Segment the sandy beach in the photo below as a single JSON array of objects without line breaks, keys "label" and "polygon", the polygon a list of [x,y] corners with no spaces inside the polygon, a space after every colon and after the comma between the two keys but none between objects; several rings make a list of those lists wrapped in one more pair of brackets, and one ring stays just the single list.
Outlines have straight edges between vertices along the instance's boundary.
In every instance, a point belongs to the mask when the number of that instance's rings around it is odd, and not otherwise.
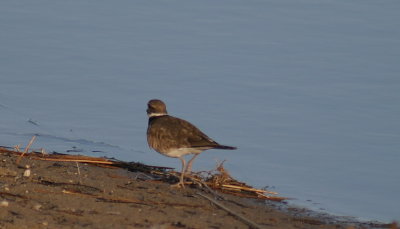
[{"label": "sandy beach", "polygon": [[396,224],[345,222],[338,220],[334,217],[325,217],[312,214],[304,209],[292,208],[284,203],[268,200],[260,200],[232,195],[197,187],[193,185],[188,185],[183,189],[171,188],[171,184],[177,180],[173,177],[165,179],[143,169],[121,168],[84,162],[41,160],[31,155],[40,155],[40,153],[31,153],[23,156],[9,149],[0,148],[0,228],[134,228],[239,228],[333,228],[396,228]]}]

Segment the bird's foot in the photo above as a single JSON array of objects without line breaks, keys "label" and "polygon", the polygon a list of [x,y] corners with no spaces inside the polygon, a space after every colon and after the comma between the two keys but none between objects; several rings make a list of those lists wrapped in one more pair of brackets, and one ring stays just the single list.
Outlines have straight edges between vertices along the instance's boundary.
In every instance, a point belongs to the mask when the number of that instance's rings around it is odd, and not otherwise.
[{"label": "bird's foot", "polygon": [[176,188],[180,189],[181,188],[185,188],[184,183],[183,181],[179,181],[178,183],[171,185],[171,188]]},{"label": "bird's foot", "polygon": [[193,172],[191,171],[192,169],[193,168],[190,167],[186,168],[185,173],[186,174],[190,174]]}]

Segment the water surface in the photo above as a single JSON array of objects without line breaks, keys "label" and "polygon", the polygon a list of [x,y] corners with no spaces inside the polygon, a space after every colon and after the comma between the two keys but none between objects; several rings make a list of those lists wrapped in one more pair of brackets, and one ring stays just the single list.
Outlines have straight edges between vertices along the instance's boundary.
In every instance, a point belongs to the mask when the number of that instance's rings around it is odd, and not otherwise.
[{"label": "water surface", "polygon": [[399,164],[400,132],[400,21],[398,1],[315,1],[311,0],[229,1],[159,1],[151,2],[129,1],[68,1],[58,2],[41,0],[33,2],[23,0],[3,2],[0,8],[0,83],[0,133],[1,145],[26,145],[33,134],[40,134],[33,147],[52,151],[111,157],[157,165],[180,167],[180,160],[164,157],[148,148],[145,136],[147,121],[145,112],[147,100],[155,98],[163,99],[167,103],[170,114],[189,120],[220,143],[240,147],[235,151],[209,151],[199,157],[194,166],[194,170],[210,170],[219,162],[226,160],[225,165],[232,175],[257,187],[268,186],[282,195],[295,198],[292,203],[340,215],[348,215],[366,219],[388,221],[400,219],[400,168]]}]

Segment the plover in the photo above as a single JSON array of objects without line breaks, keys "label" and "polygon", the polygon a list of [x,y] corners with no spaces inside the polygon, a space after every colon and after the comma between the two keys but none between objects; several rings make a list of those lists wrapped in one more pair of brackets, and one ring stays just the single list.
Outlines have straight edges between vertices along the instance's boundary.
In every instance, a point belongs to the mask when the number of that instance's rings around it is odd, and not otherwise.
[{"label": "plover", "polygon": [[[209,137],[192,124],[182,119],[168,115],[165,103],[163,101],[156,99],[148,101],[148,107],[147,112],[149,119],[147,133],[147,139],[149,146],[158,152],[166,156],[180,159],[182,163],[182,168],[179,182],[174,186],[184,187],[184,177],[186,173],[190,173],[194,159],[202,152],[209,149],[219,149],[234,150],[236,147],[221,145]],[[187,164],[184,158],[184,156],[190,154],[194,154]]]}]

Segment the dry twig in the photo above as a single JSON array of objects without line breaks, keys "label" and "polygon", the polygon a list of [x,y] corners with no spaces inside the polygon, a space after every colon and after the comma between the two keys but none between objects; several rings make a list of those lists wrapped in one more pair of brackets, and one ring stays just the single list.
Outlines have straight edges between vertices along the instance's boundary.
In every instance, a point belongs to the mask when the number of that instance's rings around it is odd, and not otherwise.
[{"label": "dry twig", "polygon": [[17,160],[16,162],[18,165],[20,161],[23,156],[27,153],[28,153],[29,149],[33,143],[36,138],[36,135],[34,135],[31,139],[24,151]]},{"label": "dry twig", "polygon": [[251,227],[254,228],[260,229],[261,227],[261,226],[254,222],[237,213],[225,206],[219,202],[210,197],[199,192],[196,193],[196,194],[208,200],[220,208],[232,215],[236,217]]}]

